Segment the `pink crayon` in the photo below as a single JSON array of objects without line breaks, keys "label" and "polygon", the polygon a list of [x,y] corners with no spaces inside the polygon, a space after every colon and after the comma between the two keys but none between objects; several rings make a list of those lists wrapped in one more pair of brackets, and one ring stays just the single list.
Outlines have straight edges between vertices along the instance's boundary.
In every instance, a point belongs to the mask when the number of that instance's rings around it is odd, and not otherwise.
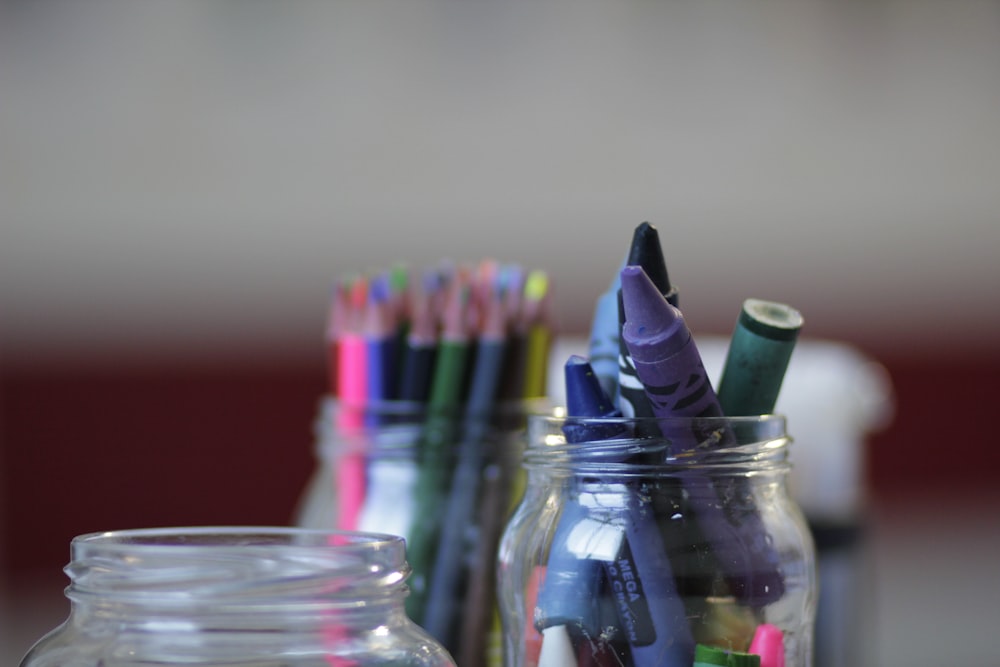
[{"label": "pink crayon", "polygon": [[750,646],[749,653],[761,656],[760,667],[785,667],[785,661],[783,637],[782,631],[776,626],[764,623],[758,626]]}]

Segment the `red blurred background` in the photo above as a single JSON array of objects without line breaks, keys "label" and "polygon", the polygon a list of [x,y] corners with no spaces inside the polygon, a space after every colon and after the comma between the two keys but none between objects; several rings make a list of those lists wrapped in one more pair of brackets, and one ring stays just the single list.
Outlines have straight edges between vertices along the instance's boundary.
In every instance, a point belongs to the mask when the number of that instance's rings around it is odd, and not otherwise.
[{"label": "red blurred background", "polygon": [[[313,467],[312,419],[327,382],[321,353],[311,362],[216,364],[177,361],[121,367],[64,361],[57,366],[5,364],[0,375],[0,436],[2,440],[4,518],[0,542],[5,570],[10,577],[40,571],[57,574],[67,561],[69,539],[80,533],[131,527],[206,524],[288,524]],[[994,492],[1000,454],[990,438],[983,437],[997,407],[1000,359],[935,361],[929,354],[880,359],[891,377],[896,407],[892,424],[872,435],[865,451],[868,483],[873,504],[899,502],[911,496],[973,497]]]}]

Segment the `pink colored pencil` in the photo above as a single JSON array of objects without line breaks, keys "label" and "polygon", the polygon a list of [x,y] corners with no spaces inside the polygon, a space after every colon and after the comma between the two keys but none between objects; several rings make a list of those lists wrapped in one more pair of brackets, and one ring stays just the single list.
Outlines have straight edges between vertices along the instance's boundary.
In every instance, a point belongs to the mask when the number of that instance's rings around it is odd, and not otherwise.
[{"label": "pink colored pencil", "polygon": [[[367,281],[360,277],[351,287],[348,317],[341,331],[338,346],[338,392],[341,404],[338,414],[337,427],[341,437],[350,438],[364,427],[363,408],[367,400],[367,348],[361,325],[367,291]],[[365,498],[365,454],[352,446],[340,459],[336,468],[337,482],[338,512],[337,527],[344,530],[356,530],[358,517]]]}]

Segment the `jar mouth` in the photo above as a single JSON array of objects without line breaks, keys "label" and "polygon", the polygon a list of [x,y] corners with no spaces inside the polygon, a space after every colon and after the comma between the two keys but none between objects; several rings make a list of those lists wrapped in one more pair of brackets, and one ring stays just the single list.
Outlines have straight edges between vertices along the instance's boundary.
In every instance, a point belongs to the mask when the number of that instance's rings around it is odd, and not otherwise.
[{"label": "jar mouth", "polygon": [[[461,419],[467,416],[463,406],[454,406],[448,409],[433,409],[425,402],[402,400],[373,400],[357,405],[331,395],[324,395],[319,402],[319,416],[334,423],[337,411],[350,413],[363,417],[372,417],[378,423],[397,421],[407,422],[412,421],[417,422],[425,420],[431,413],[455,419]],[[522,419],[527,415],[551,412],[555,408],[547,397],[502,400],[492,404],[490,408],[492,415],[502,420]]]},{"label": "jar mouth", "polygon": [[183,550],[197,551],[209,548],[216,552],[223,550],[265,549],[278,547],[319,548],[335,547],[341,554],[356,551],[391,550],[403,541],[401,537],[387,534],[297,528],[276,526],[191,526],[187,527],[158,527],[94,532],[76,536],[71,543],[71,548],[76,549],[98,548],[106,552],[125,550],[132,552],[145,549],[169,549],[179,552]]},{"label": "jar mouth", "polygon": [[71,541],[72,561],[64,570],[73,582],[66,593],[73,599],[94,595],[144,602],[187,602],[209,599],[248,604],[277,597],[286,601],[332,601],[355,598],[363,591],[402,591],[409,572],[403,538],[396,535],[264,526],[197,526],[130,529],[79,535]]},{"label": "jar mouth", "polygon": [[528,421],[528,441],[524,458],[525,467],[555,469],[583,473],[665,473],[703,467],[719,471],[727,466],[742,472],[788,469],[788,447],[792,440],[786,432],[786,418],[779,414],[730,417],[638,418],[610,417],[589,418],[565,416],[564,411],[557,410],[552,413],[531,415]]},{"label": "jar mouth", "polygon": [[553,407],[548,397],[505,400],[492,404],[488,414],[471,414],[463,404],[446,408],[432,408],[427,403],[397,400],[371,401],[361,405],[353,405],[331,396],[325,396],[320,400],[319,413],[314,425],[316,455],[321,461],[334,462],[342,454],[362,454],[373,459],[412,461],[418,459],[421,440],[431,434],[457,445],[472,421],[485,428],[481,438],[485,446],[506,452],[509,437],[524,435],[526,416],[552,411]]}]

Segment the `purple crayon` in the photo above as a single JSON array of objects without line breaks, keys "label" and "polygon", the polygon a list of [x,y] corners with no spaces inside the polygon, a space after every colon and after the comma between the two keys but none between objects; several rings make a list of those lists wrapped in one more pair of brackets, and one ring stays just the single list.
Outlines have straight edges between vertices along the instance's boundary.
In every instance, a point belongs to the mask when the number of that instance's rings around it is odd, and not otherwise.
[{"label": "purple crayon", "polygon": [[[722,446],[733,443],[724,429],[710,426],[698,430],[686,419],[721,417],[722,412],[694,341],[680,311],[669,304],[641,267],[628,265],[620,272],[625,318],[622,336],[635,365],[637,376],[644,386],[663,436],[672,442],[674,452],[690,450],[708,445]],[[742,603],[756,608],[775,602],[784,594],[784,582],[777,555],[752,500],[748,498],[730,498],[714,489],[712,480],[696,472],[685,472],[681,479],[689,497],[697,524],[709,542],[732,594]]]}]

